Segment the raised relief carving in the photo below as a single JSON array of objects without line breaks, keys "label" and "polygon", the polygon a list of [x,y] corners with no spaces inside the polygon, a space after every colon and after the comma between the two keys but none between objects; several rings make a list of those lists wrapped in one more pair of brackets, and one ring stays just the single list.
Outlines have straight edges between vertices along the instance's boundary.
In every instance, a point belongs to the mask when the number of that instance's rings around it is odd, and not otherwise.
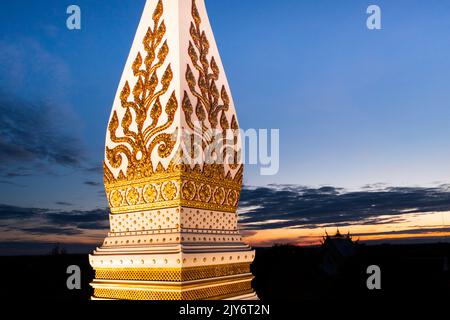
[{"label": "raised relief carving", "polygon": [[[219,90],[217,83],[221,75],[219,67],[214,57],[208,58],[210,54],[210,45],[205,32],[201,26],[201,19],[195,1],[192,1],[192,18],[188,51],[192,66],[187,65],[185,76],[191,93],[196,99],[195,115],[188,93],[184,92],[182,110],[187,124],[192,133],[197,134],[193,121],[200,121],[202,125],[200,135],[201,147],[205,150],[218,143],[222,144],[221,161],[201,163],[194,165],[184,162],[182,147],[175,149],[177,138],[185,128],[177,127],[176,117],[178,102],[175,90],[171,94],[169,90],[173,77],[171,64],[166,62],[169,52],[169,45],[165,39],[166,29],[163,17],[164,9],[162,0],[160,0],[155,8],[152,19],[153,26],[149,27],[143,41],[145,55],[138,53],[132,65],[133,76],[137,79],[132,90],[128,81],[124,84],[120,96],[120,106],[126,110],[120,120],[117,110],[113,112],[108,128],[109,136],[114,146],[106,146],[106,158],[104,164],[104,180],[112,214],[159,208],[167,208],[180,205],[203,209],[235,212],[241,190],[243,173],[243,165],[238,162],[238,125],[234,112],[228,112],[230,107],[230,97],[224,85]],[[160,97],[170,94],[170,98],[163,108]],[[232,133],[232,139],[227,139],[225,131],[230,129]],[[167,167],[163,166],[161,159],[169,159]],[[215,130],[219,132],[220,142],[212,132]],[[226,159],[231,149],[232,159]],[[171,134],[166,132],[172,128]]]}]

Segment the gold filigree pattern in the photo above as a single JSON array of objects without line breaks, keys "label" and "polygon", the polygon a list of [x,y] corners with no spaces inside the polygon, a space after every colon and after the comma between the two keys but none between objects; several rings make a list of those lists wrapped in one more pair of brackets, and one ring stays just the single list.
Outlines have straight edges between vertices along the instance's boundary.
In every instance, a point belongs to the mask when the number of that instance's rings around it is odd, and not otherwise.
[{"label": "gold filigree pattern", "polygon": [[[153,172],[152,153],[156,148],[159,158],[166,158],[173,152],[175,141],[172,134],[162,133],[172,126],[178,106],[178,102],[174,90],[170,96],[164,110],[166,117],[161,117],[163,113],[163,107],[159,98],[168,92],[173,76],[170,62],[159,80],[159,69],[164,65],[169,52],[167,41],[162,42],[166,32],[166,26],[164,20],[161,21],[164,9],[162,0],[159,0],[153,14],[153,28],[149,27],[143,41],[146,54],[144,58],[139,51],[132,66],[133,75],[138,78],[132,90],[128,81],[124,84],[120,96],[121,106],[126,110],[120,122],[117,111],[113,112],[108,128],[110,138],[117,146],[110,148],[106,147],[105,183],[111,183],[116,181],[137,179],[150,176]],[[127,164],[126,174],[121,169],[116,179],[107,166],[119,169],[126,158]],[[119,125],[123,134],[122,136],[118,136]]]},{"label": "gold filigree pattern", "polygon": [[[242,182],[242,166],[234,178],[231,178],[229,173],[225,175],[224,166],[216,164],[203,166],[203,171],[198,164],[192,168],[190,166],[177,164],[177,160],[173,159],[169,164],[168,169],[155,172],[151,177],[129,181],[125,180],[110,184],[105,185],[110,205],[111,213],[115,214],[160,208],[167,208],[179,206],[184,206],[209,210],[231,212],[235,212],[238,204],[237,201],[241,192]],[[133,188],[139,195],[134,197],[140,200],[136,203],[124,202],[123,200]],[[189,183],[189,192],[184,187],[181,192],[179,191],[182,186],[186,186]],[[194,196],[189,193],[194,191]]]},{"label": "gold filigree pattern", "polygon": [[[187,65],[186,78],[190,91],[197,99],[197,104],[195,110],[197,118],[201,121],[208,120],[212,128],[216,128],[218,124],[218,118],[219,114],[224,115],[224,112],[228,111],[230,104],[230,99],[226,90],[225,85],[221,87],[220,94],[215,81],[219,80],[220,70],[214,58],[208,59],[208,55],[210,50],[210,45],[205,32],[201,30],[201,19],[196,4],[195,0],[192,0],[192,16],[194,21],[191,22],[190,33],[192,39],[189,43],[188,51],[192,64],[198,73],[198,78],[196,78],[189,64]],[[183,109],[189,116],[187,118],[188,124],[192,124],[190,121],[191,118],[189,114],[194,111],[186,93],[183,100]],[[224,122],[228,123],[225,116]]]},{"label": "gold filigree pattern", "polygon": [[121,192],[117,190],[113,190],[110,194],[110,200],[111,204],[113,207],[117,207],[121,206],[121,205],[123,201],[123,197]]},{"label": "gold filigree pattern", "polygon": [[154,203],[157,198],[158,193],[154,185],[150,184],[149,184],[145,186],[143,190],[143,197],[145,202],[148,203]]},{"label": "gold filigree pattern", "polygon": [[204,202],[208,202],[211,196],[211,188],[210,186],[205,184],[201,186],[199,194],[199,199]]},{"label": "gold filigree pattern", "polygon": [[136,205],[139,201],[140,195],[136,188],[130,188],[127,192],[127,197],[126,197],[128,205]]},{"label": "gold filigree pattern", "polygon": [[220,187],[216,189],[214,195],[215,203],[219,205],[222,205],[225,199],[225,192],[223,188],[221,187]]},{"label": "gold filigree pattern", "polygon": [[103,268],[99,268],[95,270],[95,279],[120,280],[168,281],[173,281],[180,282],[227,276],[250,273],[250,263],[241,263],[239,264],[227,264],[223,265],[207,266],[184,268]]},{"label": "gold filigree pattern", "polygon": [[184,291],[180,290],[168,290],[164,287],[160,290],[156,290],[152,288],[140,288],[132,289],[125,287],[115,286],[118,288],[111,289],[113,288],[95,287],[94,290],[94,298],[100,298],[127,300],[204,300],[202,299],[219,300],[226,299],[227,297],[236,296],[253,293],[251,285],[251,280],[247,280],[247,281],[235,283],[224,283],[216,285],[212,282],[211,286],[196,289],[192,289]]},{"label": "gold filigree pattern", "polygon": [[[166,208],[183,205],[204,209],[230,212],[236,209],[242,183],[243,165],[235,163],[228,164],[235,174],[225,169],[226,165],[222,163],[205,164],[193,166],[183,163],[183,149],[175,150],[175,141],[183,128],[174,127],[175,115],[178,109],[178,102],[175,91],[170,94],[169,88],[173,77],[171,64],[166,60],[169,54],[168,42],[164,39],[166,32],[166,26],[163,18],[164,12],[163,1],[159,0],[153,14],[152,21],[153,26],[149,28],[143,40],[145,55],[138,53],[132,65],[133,74],[137,79],[132,89],[129,82],[125,82],[120,95],[120,102],[125,111],[120,120],[118,111],[113,112],[108,128],[109,136],[115,147],[107,147],[104,165],[104,181],[112,213],[134,212],[140,210],[158,208]],[[216,84],[220,77],[220,69],[214,57],[208,58],[210,45],[205,32],[201,27],[201,19],[195,1],[192,4],[192,19],[188,52],[193,68],[187,65],[186,78],[191,94],[198,99],[194,115],[204,123],[204,128],[224,130],[231,128],[235,134],[231,142],[223,136],[223,159],[227,147],[237,151],[237,140],[238,124],[234,114],[229,121],[227,114],[231,101],[224,84],[219,90]],[[186,91],[182,105],[187,123],[191,125],[194,111]],[[213,143],[218,143],[207,134],[202,136],[204,148]],[[155,163],[151,162],[172,158],[166,168],[161,162]],[[161,102],[161,96],[170,96],[164,108]],[[174,128],[172,133],[165,132],[170,128]]]},{"label": "gold filigree pattern", "polygon": [[190,200],[192,200],[195,196],[196,190],[195,183],[191,182],[193,181],[189,181],[185,183],[184,183],[183,187],[182,192],[183,199]]},{"label": "gold filigree pattern", "polygon": [[237,204],[238,196],[237,192],[235,190],[231,190],[228,194],[227,201],[228,205],[231,206],[235,206]]},{"label": "gold filigree pattern", "polygon": [[175,183],[171,181],[169,181],[165,183],[163,188],[162,190],[165,200],[170,201],[175,199],[177,195],[177,188]]},{"label": "gold filigree pattern", "polygon": [[[190,28],[191,41],[189,43],[188,51],[194,71],[189,64],[187,64],[185,76],[190,93],[197,99],[195,111],[187,92],[185,91],[183,96],[182,107],[188,127],[192,130],[192,134],[199,136],[205,149],[212,144],[220,144],[224,146],[222,152],[222,161],[230,166],[233,170],[239,168],[239,154],[236,147],[238,144],[238,133],[239,127],[234,113],[230,121],[227,117],[227,111],[229,110],[231,101],[225,85],[221,86],[220,93],[216,83],[219,79],[220,75],[220,69],[214,57],[208,58],[210,51],[210,44],[206,35],[205,31],[201,29],[201,18],[198,11],[195,0],[192,0],[192,20]],[[233,131],[233,138],[232,142],[227,139],[226,131],[230,129]],[[215,136],[214,130],[222,131],[222,137],[218,142]],[[196,119],[202,124],[200,128],[196,128],[193,122],[194,116],[194,110]],[[232,159],[226,156],[231,152],[233,155]],[[201,129],[201,135],[197,130]],[[193,73],[197,73],[197,77]]]}]

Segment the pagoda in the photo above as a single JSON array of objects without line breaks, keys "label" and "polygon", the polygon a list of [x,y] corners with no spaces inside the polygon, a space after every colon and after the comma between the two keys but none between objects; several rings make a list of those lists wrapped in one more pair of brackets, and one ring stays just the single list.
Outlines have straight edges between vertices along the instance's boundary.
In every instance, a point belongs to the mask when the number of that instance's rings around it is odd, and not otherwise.
[{"label": "pagoda", "polygon": [[257,299],[251,285],[253,277],[249,269],[255,253],[243,240],[239,232],[237,209],[243,180],[243,165],[241,159],[241,139],[233,100],[208,18],[204,0],[147,0],[145,7],[116,95],[107,130],[104,167],[104,182],[110,210],[110,230],[102,245],[89,256],[90,262],[95,271],[95,278],[91,284],[94,289],[93,299],[148,300]]}]

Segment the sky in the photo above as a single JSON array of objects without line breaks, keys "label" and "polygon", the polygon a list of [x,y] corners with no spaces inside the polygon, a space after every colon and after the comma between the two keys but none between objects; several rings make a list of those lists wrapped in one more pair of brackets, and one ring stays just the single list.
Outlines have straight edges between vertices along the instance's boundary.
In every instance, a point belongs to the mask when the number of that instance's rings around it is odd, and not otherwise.
[{"label": "sky", "polygon": [[[326,230],[333,232],[337,227],[366,241],[448,241],[450,213],[450,80],[450,3],[446,1],[397,1],[265,0],[206,0],[209,15],[234,98],[240,124],[243,129],[280,129],[280,171],[274,176],[261,176],[258,165],[246,165],[243,191],[239,211],[246,239],[253,245],[270,245],[274,243],[317,244]],[[144,0],[86,0],[68,2],[57,0],[22,0],[0,2],[0,249],[0,254],[31,253],[46,250],[57,241],[75,250],[86,250],[101,242],[107,231],[107,204],[103,189],[101,166],[107,122],[119,81],[144,5]],[[81,7],[82,30],[69,31],[66,27],[66,9],[71,3]],[[382,30],[368,30],[366,9],[371,4],[378,4],[382,14]]]}]

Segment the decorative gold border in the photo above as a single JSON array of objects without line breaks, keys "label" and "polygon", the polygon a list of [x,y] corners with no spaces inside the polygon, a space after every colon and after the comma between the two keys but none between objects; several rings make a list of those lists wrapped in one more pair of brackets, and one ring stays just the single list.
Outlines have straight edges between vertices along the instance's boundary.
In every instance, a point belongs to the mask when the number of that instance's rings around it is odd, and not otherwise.
[{"label": "decorative gold border", "polygon": [[[111,182],[118,180],[139,178],[143,176],[148,176],[152,174],[152,153],[156,149],[160,159],[166,159],[172,154],[175,144],[173,136],[177,134],[177,128],[172,128],[171,133],[164,132],[173,126],[178,108],[178,102],[175,91],[169,92],[173,78],[173,71],[169,62],[161,75],[161,68],[165,65],[169,52],[166,33],[167,29],[163,18],[164,10],[163,1],[159,0],[154,10],[152,18],[153,26],[149,25],[143,40],[144,52],[138,52],[132,66],[132,70],[136,81],[132,88],[127,80],[123,86],[120,95],[120,103],[125,112],[119,119],[118,110],[113,110],[108,127],[109,137],[115,146],[106,146],[106,158],[104,164],[104,180]],[[120,170],[118,178],[112,174],[111,169],[121,169],[125,157],[127,161],[126,171]],[[166,94],[171,96],[164,107],[159,99]],[[162,118],[163,112],[167,118]],[[118,133],[119,125],[121,129]]]},{"label": "decorative gold border", "polygon": [[241,263],[237,264],[208,266],[185,268],[97,268],[95,271],[95,279],[116,280],[132,280],[155,281],[175,281],[179,282],[184,281],[189,281],[235,275],[250,273],[250,263]]},{"label": "decorative gold border", "polygon": [[[230,212],[236,212],[241,190],[241,184],[225,180],[211,180],[200,175],[190,174],[179,175],[175,174],[165,175],[164,174],[155,177],[142,179],[135,181],[128,181],[110,184],[106,184],[106,191],[112,214],[126,213],[146,210],[170,208],[180,206],[208,210]],[[155,197],[150,197],[151,201],[143,194],[148,186],[152,186],[156,192]],[[173,184],[172,188],[166,188],[168,183]],[[207,195],[205,192],[205,187],[208,189]],[[190,187],[186,191],[186,185]],[[132,199],[129,195],[133,195]]]},{"label": "decorative gold border", "polygon": [[168,290],[168,291],[148,289],[144,288],[126,288],[122,289],[118,288],[106,288],[94,287],[94,297],[102,299],[133,300],[205,300],[203,299],[218,300],[227,297],[237,296],[254,292],[251,286],[251,279],[236,283],[225,283],[221,285],[212,286],[183,291]]}]

